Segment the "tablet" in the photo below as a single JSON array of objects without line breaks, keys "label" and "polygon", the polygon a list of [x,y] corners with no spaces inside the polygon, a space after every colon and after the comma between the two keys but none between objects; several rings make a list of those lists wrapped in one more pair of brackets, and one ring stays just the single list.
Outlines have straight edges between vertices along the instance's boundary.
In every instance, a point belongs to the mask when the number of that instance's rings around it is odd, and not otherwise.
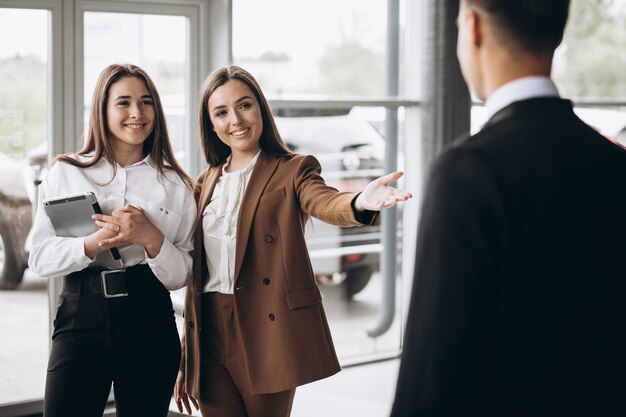
[{"label": "tablet", "polygon": [[[56,235],[60,237],[81,237],[89,235],[97,231],[98,227],[95,222],[91,217],[94,214],[102,214],[101,209],[93,192],[86,192],[53,199],[47,199],[42,202],[44,208],[54,228]],[[111,254],[115,260],[119,260],[120,256],[119,251],[115,248],[111,248]]]}]

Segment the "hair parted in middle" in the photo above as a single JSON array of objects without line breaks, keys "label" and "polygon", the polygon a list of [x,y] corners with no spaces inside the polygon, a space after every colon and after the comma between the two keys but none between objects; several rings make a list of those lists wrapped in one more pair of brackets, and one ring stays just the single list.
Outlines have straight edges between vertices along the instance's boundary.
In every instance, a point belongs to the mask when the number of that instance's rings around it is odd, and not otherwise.
[{"label": "hair parted in middle", "polygon": [[106,110],[111,86],[116,82],[125,77],[133,77],[143,81],[154,103],[155,118],[153,130],[143,143],[143,156],[149,155],[157,167],[157,171],[163,176],[165,168],[174,170],[187,186],[192,187],[193,181],[186,173],[178,163],[174,155],[167,128],[163,107],[156,86],[146,71],[139,67],[131,64],[113,64],[106,67],[100,74],[97,80],[92,99],[87,141],[77,155],[92,155],[92,159],[85,162],[78,161],[70,154],[57,155],[56,160],[82,168],[92,167],[103,158],[112,164],[113,172],[111,182],[115,176],[116,168],[116,160],[114,152],[109,140],[110,134],[107,122]]},{"label": "hair parted in middle", "polygon": [[294,154],[286,145],[278,132],[270,106],[257,82],[251,74],[242,68],[234,65],[214,70],[203,83],[200,94],[199,117],[199,124],[200,144],[209,166],[217,166],[225,162],[227,158],[231,153],[231,149],[221,141],[213,129],[208,106],[209,99],[216,89],[232,80],[238,80],[247,85],[254,95],[259,105],[261,111],[263,126],[259,144],[263,151],[276,156],[285,156]]}]

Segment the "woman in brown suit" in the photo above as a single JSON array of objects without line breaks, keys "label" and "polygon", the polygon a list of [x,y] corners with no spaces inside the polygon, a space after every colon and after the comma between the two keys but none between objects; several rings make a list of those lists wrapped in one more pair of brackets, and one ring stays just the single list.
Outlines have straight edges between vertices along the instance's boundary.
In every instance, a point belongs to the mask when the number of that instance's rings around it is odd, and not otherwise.
[{"label": "woman in brown suit", "polygon": [[368,185],[362,193],[344,193],[326,185],[320,174],[320,165],[314,157],[294,154],[286,147],[277,130],[269,105],[256,81],[248,72],[234,65],[212,72],[202,87],[199,116],[202,148],[209,166],[198,178],[196,189],[198,212],[192,281],[187,288],[183,342],[183,357],[175,391],[175,398],[180,412],[184,406],[191,415],[190,400],[206,416],[288,417],[290,413],[296,387],[332,375],[340,370],[305,243],[304,228],[310,215],[340,227],[377,223],[379,210],[410,198],[410,194],[387,186],[402,175],[398,172],[379,178]]}]

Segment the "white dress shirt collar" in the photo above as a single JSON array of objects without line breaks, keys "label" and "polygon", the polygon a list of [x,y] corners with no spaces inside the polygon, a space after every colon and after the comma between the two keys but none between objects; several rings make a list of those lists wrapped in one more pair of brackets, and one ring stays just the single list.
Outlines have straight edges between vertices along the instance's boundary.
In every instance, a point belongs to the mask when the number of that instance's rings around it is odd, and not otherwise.
[{"label": "white dress shirt collar", "polygon": [[[261,148],[259,150],[250,161],[246,167],[239,171],[234,171],[244,176],[250,173],[252,170],[261,152]],[[225,175],[231,174],[225,170],[230,164],[232,156],[232,154],[231,154],[227,157],[226,161],[222,167],[222,174],[227,174]]]},{"label": "white dress shirt collar", "polygon": [[485,103],[489,119],[496,113],[513,102],[520,101],[532,98],[543,97],[559,97],[558,91],[554,83],[549,77],[541,76],[531,76],[518,79],[505,84],[494,91],[488,98]]}]

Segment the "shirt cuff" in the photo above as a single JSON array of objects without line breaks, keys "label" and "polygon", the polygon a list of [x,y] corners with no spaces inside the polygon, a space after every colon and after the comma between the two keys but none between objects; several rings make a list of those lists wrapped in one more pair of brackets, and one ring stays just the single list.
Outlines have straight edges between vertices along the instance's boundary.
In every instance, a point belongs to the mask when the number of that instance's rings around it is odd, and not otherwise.
[{"label": "shirt cuff", "polygon": [[164,237],[160,251],[154,258],[150,258],[144,248],[144,253],[147,263],[157,278],[161,281],[164,286],[170,290],[178,288],[172,278],[171,271],[172,270],[171,265],[167,265],[169,260],[176,259],[176,248],[168,239]]},{"label": "shirt cuff", "polygon": [[71,239],[70,245],[72,245],[71,253],[81,254],[75,258],[74,261],[77,265],[83,267],[78,270],[83,269],[90,265],[95,259],[95,256],[93,259],[88,257],[85,253],[85,241],[86,237],[81,237],[79,238]]}]

